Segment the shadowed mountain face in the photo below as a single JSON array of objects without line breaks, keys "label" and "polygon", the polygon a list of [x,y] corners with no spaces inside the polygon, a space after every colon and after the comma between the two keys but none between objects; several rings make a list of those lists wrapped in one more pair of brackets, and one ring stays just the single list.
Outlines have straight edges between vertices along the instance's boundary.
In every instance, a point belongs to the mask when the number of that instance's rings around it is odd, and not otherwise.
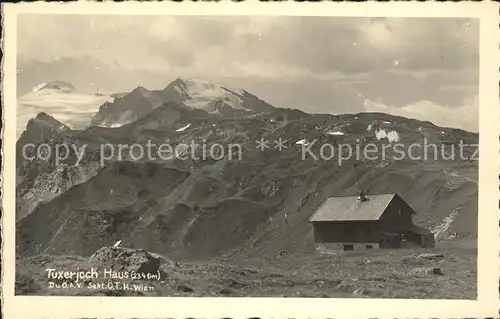
[{"label": "shadowed mountain face", "polygon": [[[76,145],[76,151],[71,147],[67,158],[59,164],[52,158],[47,160],[17,161],[17,254],[23,256],[40,254],[89,256],[101,247],[123,240],[124,245],[156,252],[173,259],[188,260],[232,256],[258,257],[284,250],[302,252],[310,250],[313,243],[309,217],[325,197],[357,193],[358,183],[353,164],[357,166],[359,184],[367,194],[397,192],[416,210],[415,223],[437,231],[438,240],[473,238],[477,237],[477,162],[458,159],[445,159],[451,152],[451,146],[460,142],[476,144],[479,136],[460,130],[438,127],[430,123],[378,113],[343,115],[309,114],[296,110],[273,108],[245,92],[227,90],[228,105],[241,113],[223,114],[206,107],[207,95],[195,95],[189,87],[183,90],[179,79],[160,92],[152,92],[139,88],[103,108],[95,116],[110,125],[130,110],[129,123],[117,128],[93,127],[79,131],[69,129],[45,114],[39,115],[18,142],[18,150],[25,144]],[[348,154],[369,143],[378,147],[378,152],[368,152],[366,157]],[[423,142],[437,147],[412,147],[412,158],[402,158],[398,149],[408,152],[411,144]],[[263,151],[255,147],[260,139],[269,140]],[[175,91],[179,101],[165,103]],[[464,154],[470,156],[476,148],[464,147]],[[165,145],[175,149],[174,154],[165,154]],[[277,142],[281,139],[285,144],[280,150]],[[78,147],[85,150],[79,159]],[[234,96],[241,99],[235,105]]]},{"label": "shadowed mountain face", "polygon": [[134,121],[138,119],[159,106],[167,102],[173,102],[187,106],[194,109],[200,109],[212,114],[227,116],[233,116],[239,114],[257,113],[271,110],[273,107],[255,96],[241,89],[232,89],[199,80],[178,78],[162,90],[155,90],[151,91],[141,87],[136,88],[130,93],[116,97],[113,102],[107,102],[101,106],[99,110],[92,119],[92,124],[107,127],[117,127]]},{"label": "shadowed mountain face", "polygon": [[35,117],[28,121],[25,131],[21,135],[18,140],[16,147],[16,162],[18,167],[21,162],[23,157],[22,155],[23,147],[24,146],[30,143],[37,144],[49,139],[54,136],[62,132],[70,131],[70,128],[46,113],[42,112]]}]

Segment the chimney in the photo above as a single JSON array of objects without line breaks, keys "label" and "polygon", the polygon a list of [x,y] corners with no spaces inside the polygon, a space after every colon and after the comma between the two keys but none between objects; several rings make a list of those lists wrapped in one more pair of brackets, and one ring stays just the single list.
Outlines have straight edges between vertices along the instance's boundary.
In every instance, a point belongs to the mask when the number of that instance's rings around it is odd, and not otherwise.
[{"label": "chimney", "polygon": [[367,199],[364,192],[362,191],[360,191],[359,195],[358,200],[362,202],[367,201]]}]

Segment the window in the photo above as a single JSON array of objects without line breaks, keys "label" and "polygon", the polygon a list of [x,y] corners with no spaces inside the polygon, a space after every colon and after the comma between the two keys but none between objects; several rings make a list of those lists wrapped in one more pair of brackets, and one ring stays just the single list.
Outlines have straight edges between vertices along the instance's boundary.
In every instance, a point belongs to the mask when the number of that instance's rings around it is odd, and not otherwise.
[{"label": "window", "polygon": [[366,249],[371,249],[374,247],[371,245],[366,245]]},{"label": "window", "polygon": [[343,245],[343,250],[346,251],[350,251],[354,250],[354,246],[352,245]]}]

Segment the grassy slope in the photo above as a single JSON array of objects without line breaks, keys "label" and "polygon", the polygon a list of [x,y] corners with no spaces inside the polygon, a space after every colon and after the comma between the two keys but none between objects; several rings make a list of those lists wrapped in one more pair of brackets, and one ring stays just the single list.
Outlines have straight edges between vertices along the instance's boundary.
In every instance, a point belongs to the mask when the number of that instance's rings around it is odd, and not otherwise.
[{"label": "grassy slope", "polygon": [[[84,269],[90,267],[89,262],[82,258],[43,256],[37,257],[18,263],[16,293],[40,295],[100,295],[104,294],[123,295],[184,296],[246,296],[289,297],[345,297],[368,298],[421,298],[444,299],[476,299],[476,249],[464,249],[444,248],[431,250],[435,253],[442,253],[445,257],[440,261],[432,261],[415,258],[418,254],[429,251],[424,249],[371,251],[335,256],[323,256],[304,254],[294,254],[277,257],[227,261],[219,260],[211,262],[181,263],[164,262],[161,268],[166,275],[157,282],[141,282],[154,285],[154,291],[146,293],[115,291],[107,292],[101,290],[73,289],[60,290],[48,289],[44,269],[52,267],[62,269]],[[437,266],[442,269],[444,275],[433,275],[419,270]]]}]

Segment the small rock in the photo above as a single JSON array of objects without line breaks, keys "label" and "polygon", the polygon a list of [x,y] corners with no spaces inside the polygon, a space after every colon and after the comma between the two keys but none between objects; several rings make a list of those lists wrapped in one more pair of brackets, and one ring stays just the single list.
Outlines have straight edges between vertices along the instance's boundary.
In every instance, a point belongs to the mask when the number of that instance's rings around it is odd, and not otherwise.
[{"label": "small rock", "polygon": [[333,285],[337,286],[341,284],[342,282],[342,280],[338,278],[337,278],[335,279],[334,279],[331,281]]},{"label": "small rock", "polygon": [[429,273],[435,275],[444,275],[444,274],[441,268],[437,267],[432,267],[434,268],[429,269]]},{"label": "small rock", "polygon": [[372,281],[376,281],[385,282],[386,280],[386,278],[379,276],[370,276],[372,277],[368,277],[367,280]]},{"label": "small rock", "polygon": [[353,293],[353,294],[358,295],[366,295],[370,294],[370,291],[365,289],[360,288],[356,289]]},{"label": "small rock", "polygon": [[184,285],[178,285],[177,288],[177,290],[184,292],[194,292],[194,289],[188,286]]},{"label": "small rock", "polygon": [[337,288],[339,291],[346,292],[351,291],[352,288],[351,285],[344,283],[342,283],[338,285]]},{"label": "small rock", "polygon": [[225,288],[224,288],[220,290],[219,293],[221,295],[230,295],[231,293],[231,291],[229,289]]},{"label": "small rock", "polygon": [[440,275],[444,275],[444,274],[441,268],[437,267],[428,267],[424,268],[416,268],[411,271],[412,274],[423,274]]},{"label": "small rock", "polygon": [[419,255],[418,254],[417,258],[429,260],[439,260],[444,258],[444,256],[443,254],[429,253],[424,253]]},{"label": "small rock", "polygon": [[258,271],[254,269],[247,268],[243,268],[243,271],[250,273],[254,273],[252,274],[258,273]]},{"label": "small rock", "polygon": [[285,250],[283,250],[279,252],[279,256],[284,256],[288,254],[289,253]]},{"label": "small rock", "polygon": [[228,281],[228,286],[232,288],[236,288],[240,289],[246,286],[246,284],[238,282],[238,281],[232,279]]}]

